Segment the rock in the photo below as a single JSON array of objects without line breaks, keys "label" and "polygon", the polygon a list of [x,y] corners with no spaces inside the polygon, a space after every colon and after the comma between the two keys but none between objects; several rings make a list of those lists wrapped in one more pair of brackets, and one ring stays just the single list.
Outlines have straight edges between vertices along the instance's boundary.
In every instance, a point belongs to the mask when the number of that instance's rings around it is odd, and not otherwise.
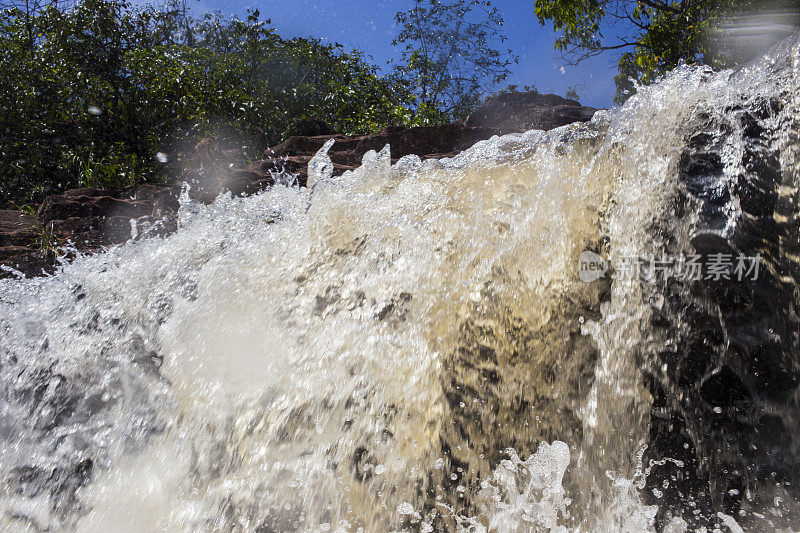
[{"label": "rock", "polygon": [[0,279],[13,275],[11,269],[21,272],[27,276],[40,275],[44,271],[51,270],[54,258],[44,250],[41,250],[39,241],[44,230],[42,226],[34,217],[15,210],[0,210],[0,265],[7,267],[0,270]]},{"label": "rock", "polygon": [[396,159],[409,154],[415,154],[421,157],[427,154],[447,154],[464,150],[479,141],[491,137],[499,132],[491,128],[466,126],[459,124],[447,124],[440,126],[435,126],[408,128],[386,128],[377,134],[352,136],[336,135],[326,135],[307,137],[291,137],[282,143],[268,150],[268,157],[301,156],[313,156],[329,138],[337,139],[329,153],[333,162],[345,166],[360,166],[363,154],[370,150],[380,151],[386,144],[390,145],[392,157]]},{"label": "rock", "polygon": [[177,199],[179,192],[177,187],[158,184],[143,184],[134,188],[121,191],[87,188],[70,190],[62,194],[48,197],[42,204],[37,213],[38,221],[51,231],[57,242],[63,243],[69,241],[81,252],[93,252],[110,245],[124,242],[131,238],[131,218],[146,226],[160,220],[173,216],[179,206]]},{"label": "rock", "polygon": [[389,144],[393,163],[405,155],[415,154],[424,159],[451,157],[468,148],[477,142],[498,134],[497,130],[485,127],[473,127],[460,124],[444,124],[446,125],[410,128],[388,127],[377,134],[352,136],[336,135],[325,135],[306,137],[294,136],[267,151],[267,159],[260,165],[277,165],[285,161],[287,170],[298,169],[298,183],[304,187],[307,176],[307,170],[305,166],[314,154],[331,138],[336,140],[328,154],[334,164],[334,175],[339,175],[348,170],[352,170],[361,165],[363,155],[370,150],[379,151]]},{"label": "rock", "polygon": [[584,122],[590,120],[598,109],[582,106],[579,102],[551,94],[540,94],[532,92],[514,92],[500,94],[488,99],[465,120],[465,125],[471,127],[486,127],[495,129],[501,134],[527,131],[533,129],[548,130],[575,122]]},{"label": "rock", "polygon": [[[118,191],[93,188],[74,189],[46,198],[34,216],[11,210],[0,210],[0,264],[30,276],[53,271],[57,252],[67,244],[82,253],[96,252],[108,246],[124,242],[131,238],[131,219],[136,219],[140,234],[149,228],[155,233],[165,232],[175,227],[173,220],[178,207],[179,188],[160,184],[143,184],[134,188]],[[5,268],[0,277],[8,277],[13,273]]]},{"label": "rock", "polygon": [[33,217],[16,210],[0,210],[0,248],[12,246],[29,246],[35,235],[36,231],[39,227],[38,221]]},{"label": "rock", "polygon": [[[660,297],[665,301],[652,320],[659,348],[647,382],[654,400],[647,459],[671,458],[683,462],[682,468],[670,462],[653,471],[647,479],[648,495],[654,488],[664,495],[658,501],[660,522],[665,523],[671,513],[681,513],[689,500],[701,516],[714,518],[716,509],[733,516],[762,504],[770,505],[778,493],[800,477],[797,397],[800,392],[800,260],[798,200],[792,174],[781,169],[780,131],[775,128],[781,107],[770,101],[754,99],[745,106],[721,111],[698,109],[696,116],[686,117],[686,144],[676,171],[683,187],[667,223],[675,229],[692,219],[688,248],[669,252],[701,255],[706,261],[716,253],[732,259],[728,279],[671,280]],[[738,277],[733,270],[739,254],[747,258],[760,257],[758,275]],[[695,528],[705,524],[702,519],[684,513],[682,518]]]},{"label": "rock", "polygon": [[38,218],[44,222],[78,217],[86,219],[108,216],[119,216],[134,218],[151,214],[152,210],[152,202],[147,199],[138,201],[133,198],[125,198],[114,191],[105,191],[94,189],[76,189],[60,195],[56,195],[46,198],[37,212]]},{"label": "rock", "polygon": [[44,273],[49,273],[53,272],[55,263],[55,257],[51,254],[45,253],[28,247],[20,246],[0,247],[0,279],[15,276],[17,272],[23,274],[27,277],[41,276]]}]

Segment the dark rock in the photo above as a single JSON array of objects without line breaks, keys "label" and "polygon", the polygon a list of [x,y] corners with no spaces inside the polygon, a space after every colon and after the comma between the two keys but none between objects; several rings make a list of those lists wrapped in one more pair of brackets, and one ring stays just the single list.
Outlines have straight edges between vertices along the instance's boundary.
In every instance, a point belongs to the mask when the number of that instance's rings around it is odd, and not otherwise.
[{"label": "dark rock", "polygon": [[[702,255],[723,254],[735,263],[739,254],[748,257],[760,256],[758,276],[739,277],[733,274],[719,279],[680,280],[669,284],[661,295],[666,302],[652,326],[666,348],[657,353],[648,385],[654,398],[648,458],[658,460],[667,457],[681,460],[685,466],[653,469],[647,480],[648,494],[655,488],[664,496],[652,502],[659,504],[659,521],[671,514],[683,515],[691,527],[707,526],[715,520],[717,509],[733,516],[760,503],[771,505],[777,487],[792,492],[794,481],[800,477],[800,437],[794,429],[800,424],[796,398],[800,390],[800,285],[798,196],[790,191],[796,177],[782,173],[779,161],[781,132],[777,130],[775,105],[756,101],[745,107],[720,113],[708,110],[686,118],[686,144],[677,168],[684,192],[676,198],[675,216],[665,222],[672,228],[682,228],[682,219],[695,213],[687,249],[668,251]],[[685,513],[687,500],[692,502],[697,514]],[[777,524],[764,524],[754,530],[773,529]]]},{"label": "dark rock", "polygon": [[41,240],[46,237],[45,229],[36,218],[15,210],[0,210],[0,264],[7,268],[0,270],[0,279],[13,275],[12,269],[29,276],[39,275],[44,271],[52,271],[54,258],[47,250],[43,250]]},{"label": "dark rock", "polygon": [[[135,220],[140,234],[148,230],[153,234],[162,234],[175,228],[174,215],[178,208],[179,188],[160,184],[143,184],[134,188],[118,191],[90,188],[68,190],[61,194],[48,197],[40,206],[35,217],[15,211],[0,211],[0,264],[30,276],[54,271],[58,251],[68,244],[79,252],[86,253],[97,252],[108,246],[125,242],[132,237],[131,220]],[[14,275],[10,270],[2,270],[0,277]]]},{"label": "dark rock", "polygon": [[472,127],[486,127],[495,129],[501,134],[527,131],[533,129],[548,130],[575,122],[584,122],[590,120],[598,109],[582,106],[579,102],[551,94],[540,94],[532,92],[513,92],[498,95],[488,99],[465,120],[465,125]]},{"label": "dark rock", "polygon": [[12,246],[29,246],[34,239],[36,232],[40,226],[37,220],[31,216],[15,210],[0,210],[0,248]]},{"label": "dark rock", "polygon": [[152,202],[147,200],[137,201],[132,198],[125,198],[114,191],[99,191],[95,189],[78,189],[65,194],[51,196],[45,199],[37,213],[40,220],[46,223],[55,220],[62,220],[75,217],[89,218],[107,216],[119,216],[133,218],[150,215],[152,211]]},{"label": "dark rock", "polygon": [[361,165],[363,155],[370,150],[379,151],[389,144],[393,163],[405,155],[415,154],[424,159],[451,157],[480,141],[500,133],[493,128],[464,126],[460,124],[445,124],[447,125],[410,128],[406,129],[393,127],[386,128],[377,134],[353,136],[335,135],[326,135],[307,137],[294,136],[267,151],[267,159],[260,164],[263,170],[264,165],[275,165],[271,168],[279,168],[282,161],[288,169],[299,169],[297,182],[304,187],[307,176],[307,163],[320,148],[332,137],[336,142],[327,153],[334,165],[334,175],[339,175],[348,170],[352,170]]},{"label": "dark rock", "polygon": [[26,247],[12,246],[0,248],[0,265],[7,268],[0,269],[0,279],[10,277],[14,275],[14,271],[21,273],[28,277],[36,276],[52,272],[55,267],[55,259],[52,255]]}]

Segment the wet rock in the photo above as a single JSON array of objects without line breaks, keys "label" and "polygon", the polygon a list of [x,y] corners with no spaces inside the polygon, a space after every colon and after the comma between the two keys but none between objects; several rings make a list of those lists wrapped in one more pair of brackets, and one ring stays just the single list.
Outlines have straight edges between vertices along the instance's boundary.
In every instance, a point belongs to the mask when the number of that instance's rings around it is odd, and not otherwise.
[{"label": "wet rock", "polygon": [[[6,210],[0,213],[0,264],[29,276],[40,275],[43,271],[52,272],[55,267],[57,254],[67,245],[83,253],[97,252],[111,245],[125,242],[132,237],[132,220],[136,221],[137,229],[140,236],[148,230],[153,234],[161,234],[174,230],[174,216],[178,208],[178,188],[159,184],[145,184],[119,191],[91,188],[74,189],[49,197],[42,203],[34,216]],[[0,273],[0,277],[7,277],[15,273],[7,269]]]},{"label": "wet rock", "polygon": [[62,220],[76,217],[87,218],[106,216],[120,216],[130,218],[134,218],[148,214],[152,211],[152,204],[148,202],[143,202],[130,198],[121,197],[112,191],[107,191],[95,189],[75,189],[62,194],[48,197],[39,208],[38,217],[45,222],[49,222],[53,220]]},{"label": "wet rock", "polygon": [[33,217],[16,210],[0,210],[0,247],[18,246],[27,247],[35,237],[35,233],[39,228],[39,222]]},{"label": "wet rock", "polygon": [[334,165],[334,175],[340,175],[347,170],[352,170],[361,165],[364,154],[372,149],[377,152],[389,144],[393,163],[403,156],[414,154],[424,159],[451,157],[471,146],[481,140],[487,139],[500,132],[492,128],[466,126],[459,124],[446,124],[439,126],[409,128],[387,127],[377,134],[352,136],[336,135],[323,135],[306,137],[294,136],[267,151],[267,159],[259,165],[263,170],[279,168],[282,162],[289,169],[299,169],[297,183],[304,187],[307,177],[306,167],[311,158],[332,137],[336,142],[327,153]]},{"label": "wet rock", "polygon": [[26,247],[13,246],[0,248],[0,267],[5,267],[0,270],[0,279],[9,277],[13,277],[21,274],[27,277],[39,276],[45,273],[50,273],[54,271],[56,262],[53,254]]},{"label": "wet rock", "polygon": [[[648,384],[654,399],[648,455],[649,459],[675,458],[683,463],[682,468],[671,463],[653,470],[647,480],[648,494],[655,490],[664,496],[651,502],[659,505],[660,521],[673,513],[697,527],[714,522],[718,510],[734,516],[762,505],[773,508],[776,495],[792,488],[800,472],[796,458],[800,452],[800,437],[794,429],[800,422],[797,399],[800,388],[800,266],[797,253],[800,240],[800,212],[794,174],[782,171],[779,163],[783,140],[776,128],[778,110],[769,102],[755,102],[750,106],[715,115],[711,111],[686,118],[687,142],[676,171],[683,185],[683,195],[675,200],[684,206],[674,211],[685,214],[667,222],[672,228],[682,227],[680,219],[696,212],[698,217],[690,227],[688,249],[671,251],[700,255],[707,261],[713,254],[724,254],[734,266],[738,256],[760,258],[757,275],[737,276],[733,270],[721,277],[670,282],[663,294],[665,303],[653,325],[662,346],[672,347],[658,353]],[[696,513],[686,513],[686,502],[691,501]],[[759,527],[778,527],[779,522],[762,523]],[[743,147],[737,152],[730,151],[731,146]]]},{"label": "wet rock", "polygon": [[47,237],[44,226],[34,217],[16,210],[0,210],[0,264],[7,268],[0,270],[0,278],[12,276],[15,270],[29,276],[39,275],[44,271],[52,270],[54,258],[43,246],[42,239]]},{"label": "wet rock", "polygon": [[584,122],[590,120],[597,109],[581,105],[579,102],[551,94],[540,94],[533,92],[513,92],[498,95],[488,99],[465,120],[465,125],[472,127],[488,127],[496,130],[501,134],[527,131],[533,129],[548,130],[575,122]]},{"label": "wet rock", "polygon": [[135,188],[123,191],[116,191],[96,189],[79,189],[67,191],[63,194],[48,197],[39,208],[37,215],[42,224],[51,229],[56,240],[60,242],[70,241],[80,252],[90,252],[97,251],[107,246],[124,242],[132,237],[131,219],[146,226],[177,212],[177,188],[164,185],[145,184]]}]

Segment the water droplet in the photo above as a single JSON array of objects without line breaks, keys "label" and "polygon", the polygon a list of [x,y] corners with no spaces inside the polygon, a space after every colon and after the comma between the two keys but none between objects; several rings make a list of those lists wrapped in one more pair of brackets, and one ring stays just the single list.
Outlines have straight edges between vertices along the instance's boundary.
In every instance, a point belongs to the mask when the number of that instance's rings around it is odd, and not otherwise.
[{"label": "water droplet", "polygon": [[398,506],[397,510],[398,514],[405,515],[410,515],[414,513],[414,509],[412,505],[411,504],[407,502],[403,502]]}]

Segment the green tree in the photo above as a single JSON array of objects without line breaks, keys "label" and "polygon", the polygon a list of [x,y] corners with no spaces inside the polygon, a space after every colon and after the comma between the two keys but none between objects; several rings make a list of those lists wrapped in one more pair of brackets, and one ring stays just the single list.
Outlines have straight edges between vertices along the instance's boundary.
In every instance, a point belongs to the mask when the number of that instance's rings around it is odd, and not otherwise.
[{"label": "green tree", "polygon": [[509,50],[501,51],[494,47],[506,41],[502,31],[503,19],[498,10],[487,0],[415,0],[412,9],[396,14],[395,18],[400,26],[400,33],[392,44],[404,46],[400,63],[395,70],[396,77],[413,92],[418,119],[421,123],[443,121],[464,116],[477,106],[481,98],[510,74],[509,66],[518,59]]},{"label": "green tree", "polygon": [[210,13],[197,20],[187,16],[183,0],[156,7],[135,8],[123,0],[83,0],[68,9],[53,3],[12,6],[0,12],[0,205],[32,203],[65,188],[84,186],[119,188],[145,181],[162,181],[180,176],[195,146],[202,138],[215,138],[227,150],[235,150],[243,161],[259,157],[267,146],[278,143],[296,119],[320,118],[342,133],[363,133],[389,125],[410,124],[412,95],[396,80],[382,75],[357,52],[345,52],[340,45],[325,44],[316,39],[284,39],[254,10],[243,20]]},{"label": "green tree", "polygon": [[[555,45],[569,64],[576,64],[588,58],[610,52],[619,54],[619,72],[616,78],[617,91],[616,102],[623,102],[635,89],[634,82],[651,83],[666,72],[676,67],[681,61],[706,63],[718,67],[728,67],[744,59],[728,52],[720,40],[714,38],[717,29],[735,13],[753,13],[766,7],[764,0],[535,0],[535,14],[541,24],[551,23],[558,36]],[[794,3],[794,8],[786,12],[790,15],[796,15],[796,3],[789,0],[786,5]],[[606,38],[603,33],[614,33],[614,38]]]},{"label": "green tree", "polygon": [[565,93],[565,97],[569,99],[576,100],[576,101],[580,100],[580,96],[579,92],[580,88],[575,86],[569,86],[566,91]]}]

